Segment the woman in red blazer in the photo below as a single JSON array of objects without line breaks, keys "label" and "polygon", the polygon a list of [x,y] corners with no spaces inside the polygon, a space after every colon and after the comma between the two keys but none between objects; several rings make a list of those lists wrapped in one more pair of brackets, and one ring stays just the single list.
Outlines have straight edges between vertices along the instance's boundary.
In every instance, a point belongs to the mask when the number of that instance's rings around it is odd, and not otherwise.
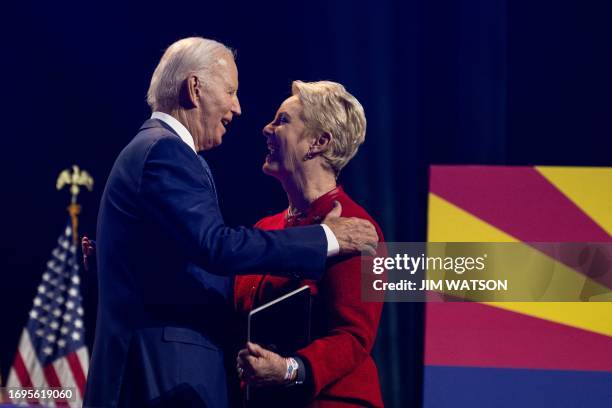
[{"label": "woman in red blazer", "polygon": [[[244,322],[250,310],[306,284],[310,286],[313,295],[312,342],[292,356],[283,357],[256,344],[248,343],[246,348],[240,351],[237,358],[237,372],[243,382],[257,388],[261,406],[358,407],[383,407],[376,365],[371,355],[382,308],[382,303],[366,303],[361,300],[360,257],[354,256],[331,261],[322,281],[300,281],[263,274],[239,276],[235,278],[235,305]],[[366,121],[362,105],[339,84],[326,81],[307,83],[296,81],[292,83],[292,95],[282,103],[273,121],[263,129],[269,151],[262,169],[265,173],[274,177],[281,183],[288,196],[289,206],[282,212],[258,221],[257,227],[270,230],[319,223],[339,202],[343,216],[367,219],[375,225],[381,243],[384,236],[375,221],[336,184],[338,173],[356,153],[365,137]]]}]

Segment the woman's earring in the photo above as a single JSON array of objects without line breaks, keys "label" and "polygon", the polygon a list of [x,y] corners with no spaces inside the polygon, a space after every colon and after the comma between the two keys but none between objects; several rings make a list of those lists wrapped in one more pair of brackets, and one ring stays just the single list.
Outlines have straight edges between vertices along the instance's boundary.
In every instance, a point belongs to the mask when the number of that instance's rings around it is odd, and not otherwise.
[{"label": "woman's earring", "polygon": [[310,146],[308,151],[304,157],[304,159],[302,160],[306,161],[311,160],[314,156],[312,152],[312,146]]}]

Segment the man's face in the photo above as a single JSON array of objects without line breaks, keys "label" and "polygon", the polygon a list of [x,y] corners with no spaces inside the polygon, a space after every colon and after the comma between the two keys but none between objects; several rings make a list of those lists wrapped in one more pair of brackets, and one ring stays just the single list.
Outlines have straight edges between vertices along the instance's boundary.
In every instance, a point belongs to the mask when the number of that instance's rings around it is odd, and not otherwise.
[{"label": "man's face", "polygon": [[202,89],[199,117],[201,128],[196,143],[198,150],[208,150],[221,144],[222,138],[226,131],[226,127],[231,121],[234,115],[241,115],[241,109],[237,95],[238,85],[238,73],[236,65],[232,56],[228,53],[223,53],[214,66],[206,84],[201,84]]}]

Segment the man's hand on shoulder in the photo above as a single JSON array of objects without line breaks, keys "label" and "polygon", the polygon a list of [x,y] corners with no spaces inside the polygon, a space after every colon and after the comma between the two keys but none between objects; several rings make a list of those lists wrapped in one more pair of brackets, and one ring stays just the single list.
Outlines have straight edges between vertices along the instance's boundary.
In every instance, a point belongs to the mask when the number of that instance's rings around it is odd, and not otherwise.
[{"label": "man's hand on shoulder", "polygon": [[339,244],[340,248],[339,255],[356,254],[356,253],[365,252],[370,255],[375,255],[378,241],[378,236],[373,224],[366,220],[353,217],[347,218],[341,217],[342,207],[338,201],[335,200],[333,209],[327,215],[322,223],[329,227],[334,234]]}]

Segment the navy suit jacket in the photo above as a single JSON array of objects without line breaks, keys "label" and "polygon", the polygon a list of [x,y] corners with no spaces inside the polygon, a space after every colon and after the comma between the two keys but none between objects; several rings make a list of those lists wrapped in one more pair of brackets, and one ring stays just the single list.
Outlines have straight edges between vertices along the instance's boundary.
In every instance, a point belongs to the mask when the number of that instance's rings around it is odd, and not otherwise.
[{"label": "navy suit jacket", "polygon": [[196,154],[168,127],[159,120],[149,119],[119,155],[110,173],[100,205],[97,232],[99,299],[96,334],[85,397],[85,406],[182,407],[227,407],[228,401],[223,349],[230,313],[230,276],[262,270],[314,279],[318,279],[324,271],[327,245],[324,232],[320,226],[271,231],[245,228],[230,228],[224,225],[212,184]]}]

